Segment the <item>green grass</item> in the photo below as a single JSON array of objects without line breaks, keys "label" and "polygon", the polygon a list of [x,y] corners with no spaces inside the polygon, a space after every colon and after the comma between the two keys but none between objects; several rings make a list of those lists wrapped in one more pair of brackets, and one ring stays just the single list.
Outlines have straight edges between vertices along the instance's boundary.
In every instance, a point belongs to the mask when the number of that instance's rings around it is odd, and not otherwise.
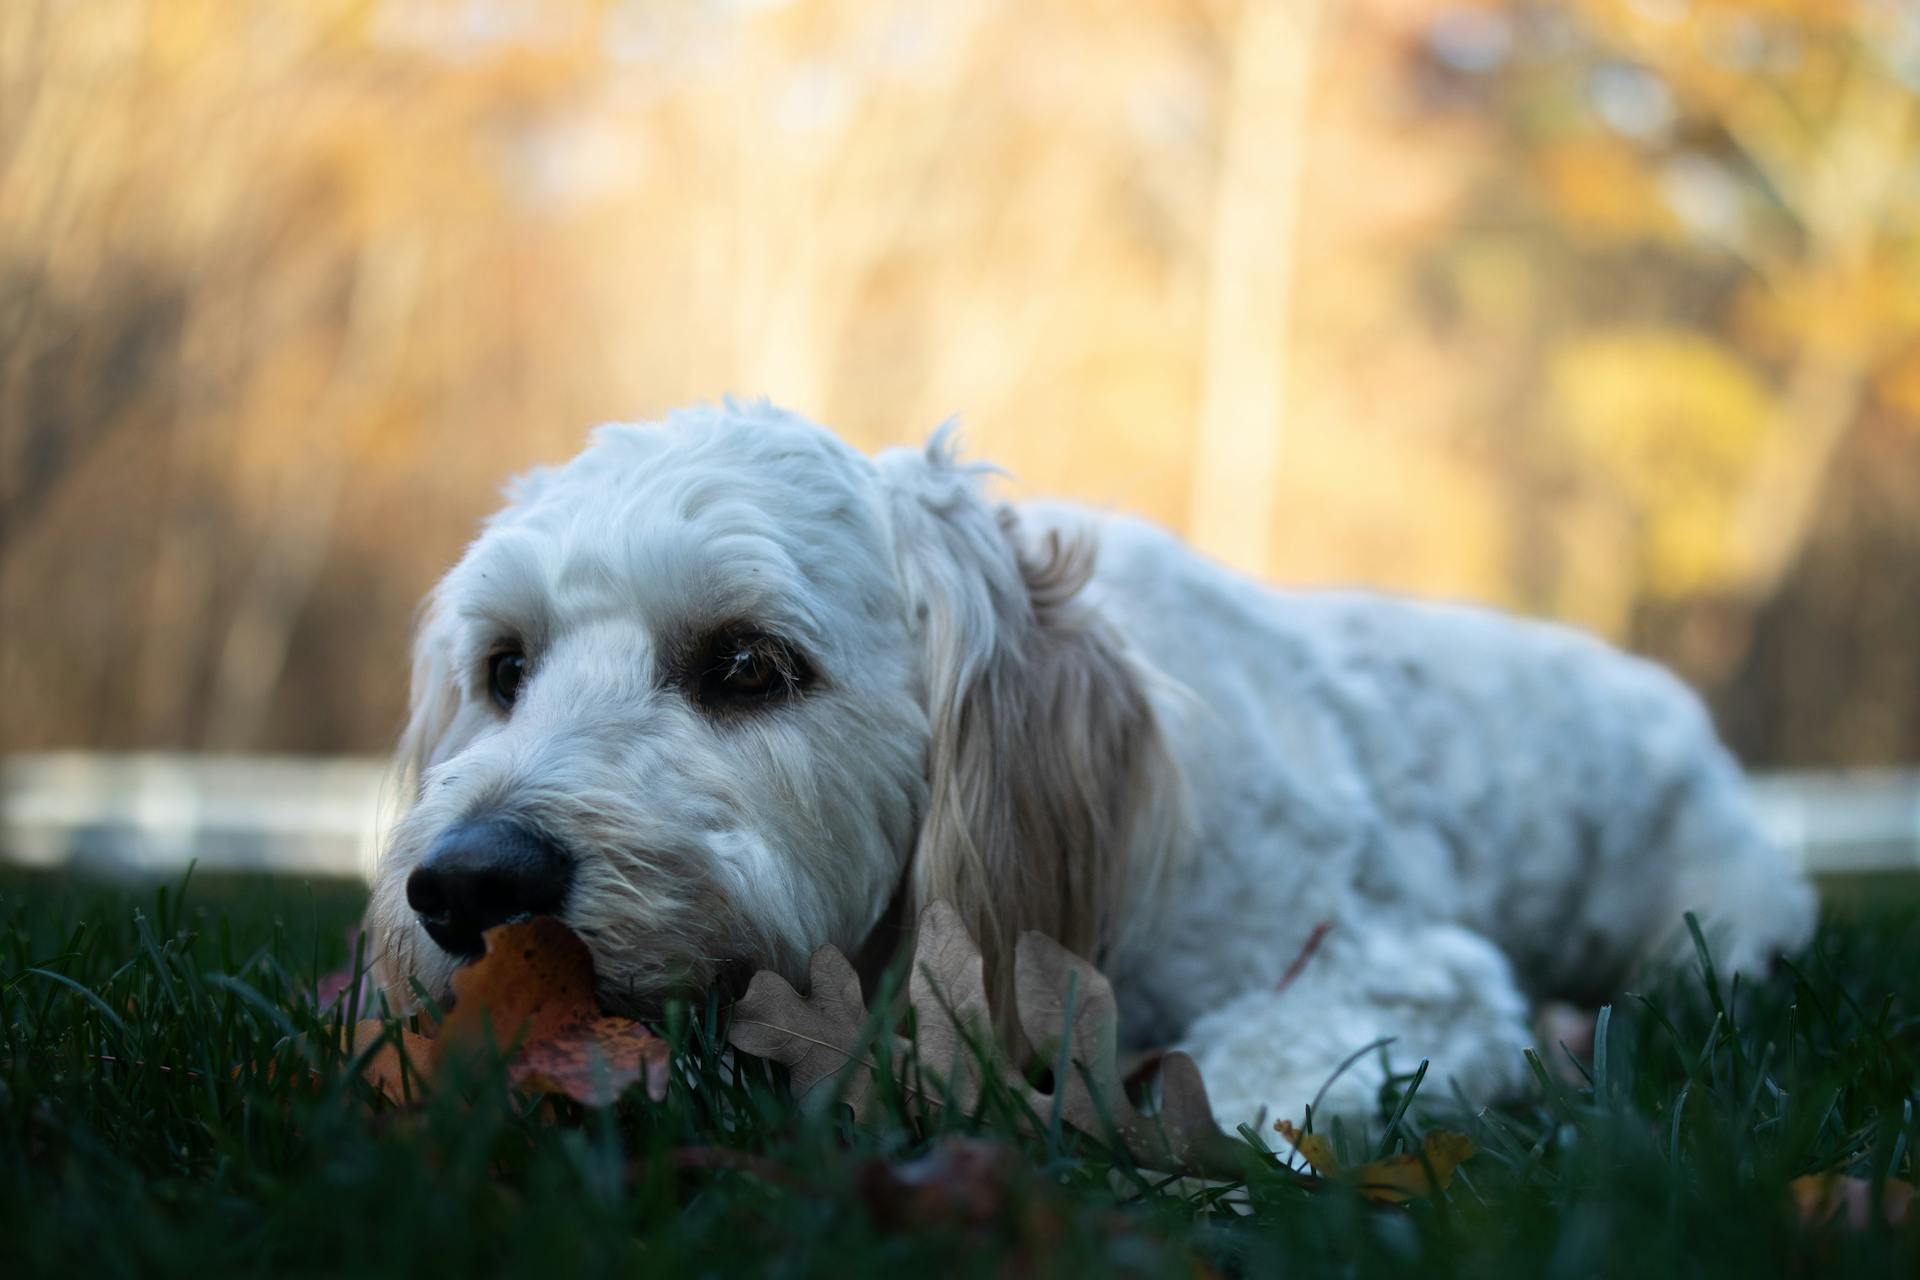
[{"label": "green grass", "polygon": [[[241,880],[131,891],[14,874],[0,882],[0,1274],[682,1275],[747,1271],[780,1275],[971,1274],[1558,1276],[1920,1274],[1920,1227],[1805,1230],[1786,1206],[1790,1178],[1824,1170],[1913,1179],[1920,1074],[1920,910],[1911,894],[1856,894],[1787,978],[1758,989],[1709,993],[1699,972],[1672,975],[1612,1006],[1601,1056],[1578,1088],[1550,1081],[1539,1101],[1478,1116],[1426,1087],[1388,1132],[1335,1134],[1354,1158],[1408,1145],[1432,1124],[1466,1131],[1480,1148],[1445,1196],[1399,1209],[1373,1207],[1340,1187],[1307,1188],[1250,1145],[1244,1183],[1232,1190],[1164,1184],[1071,1132],[1021,1136],[1009,1113],[990,1103],[984,1118],[893,1116],[867,1128],[830,1109],[800,1110],[785,1098],[777,1069],[750,1062],[730,1076],[710,1050],[724,1035],[718,1008],[682,1009],[669,1030],[683,1053],[664,1104],[635,1095],[598,1114],[511,1097],[491,1079],[447,1082],[415,1113],[379,1106],[334,1047],[337,1018],[315,1012],[310,981],[346,961],[345,938],[361,898],[352,887]],[[953,1128],[991,1134],[1020,1154],[985,1181],[981,1211],[956,1217],[875,1183]]]}]

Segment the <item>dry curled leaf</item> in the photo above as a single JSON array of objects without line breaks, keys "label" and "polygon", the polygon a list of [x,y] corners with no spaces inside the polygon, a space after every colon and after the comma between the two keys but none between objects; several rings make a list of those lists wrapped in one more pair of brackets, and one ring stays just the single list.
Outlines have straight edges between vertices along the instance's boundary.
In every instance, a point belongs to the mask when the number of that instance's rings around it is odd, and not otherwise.
[{"label": "dry curled leaf", "polygon": [[1424,1138],[1422,1153],[1402,1152],[1356,1166],[1346,1167],[1338,1158],[1326,1134],[1301,1132],[1286,1119],[1275,1124],[1276,1130],[1291,1143],[1319,1177],[1353,1186],[1366,1198],[1381,1203],[1402,1203],[1411,1198],[1427,1196],[1450,1186],[1455,1168],[1475,1153],[1470,1141],[1460,1134],[1442,1130],[1430,1131]]},{"label": "dry curled leaf", "polygon": [[[594,998],[592,956],[585,944],[558,920],[541,918],[494,927],[485,933],[486,954],[458,970],[453,978],[454,1004],[445,1021],[427,1034],[401,1031],[406,1063],[393,1041],[382,1045],[362,1066],[362,1077],[396,1104],[416,1100],[452,1057],[484,1048],[490,1034],[494,1044],[511,1050],[506,1069],[511,1086],[524,1091],[562,1095],[589,1106],[609,1106],[629,1085],[642,1080],[651,1099],[664,1099],[669,1072],[669,1046],[634,1019],[602,1014]],[[349,1033],[349,1052],[359,1054],[383,1034],[386,1025],[377,1019],[358,1022]]]},{"label": "dry curled leaf", "polygon": [[[1865,1230],[1874,1218],[1872,1182],[1862,1178],[1833,1174],[1818,1174],[1796,1178],[1789,1185],[1789,1192],[1800,1222],[1807,1227],[1821,1227],[1839,1218],[1849,1230]],[[1889,1178],[1884,1184],[1880,1205],[1880,1216],[1891,1226],[1900,1227],[1908,1220],[1915,1196],[1915,1186],[1906,1180]]]},{"label": "dry curled leaf", "polygon": [[[1027,1084],[994,1050],[981,954],[952,905],[936,901],[921,913],[908,992],[918,1035],[918,1076],[902,1076],[903,1086],[926,1102],[973,1109],[983,1085],[982,1062],[1046,1124],[1057,1110],[1063,1123],[1100,1139],[1115,1138],[1139,1163],[1157,1168],[1237,1177],[1241,1169],[1236,1144],[1217,1129],[1196,1065],[1184,1053],[1168,1053],[1160,1060],[1160,1108],[1152,1114],[1139,1112],[1127,1097],[1118,1063],[1117,1012],[1110,985],[1094,966],[1036,932],[1021,936],[1015,955],[1015,1002],[1021,1031],[1056,1069],[1055,1093],[1042,1092]],[[865,1118],[872,1106],[872,1071],[883,1062],[904,1066],[908,1043],[888,1030],[867,1038],[868,1015],[852,965],[830,945],[813,954],[810,993],[804,998],[775,973],[757,973],[735,1011],[730,1038],[736,1049],[786,1064],[797,1094],[837,1084],[856,1115]]]}]

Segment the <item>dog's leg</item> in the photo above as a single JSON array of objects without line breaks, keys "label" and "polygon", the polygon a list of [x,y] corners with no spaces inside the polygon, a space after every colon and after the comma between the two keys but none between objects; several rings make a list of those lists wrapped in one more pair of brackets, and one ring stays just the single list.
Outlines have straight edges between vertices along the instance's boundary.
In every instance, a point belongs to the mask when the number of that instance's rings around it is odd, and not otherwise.
[{"label": "dog's leg", "polygon": [[[1531,1082],[1523,1051],[1532,1043],[1528,1007],[1505,956],[1487,937],[1453,924],[1370,921],[1365,926],[1336,921],[1315,953],[1282,989],[1247,992],[1194,1021],[1182,1046],[1197,1060],[1218,1119],[1229,1131],[1240,1122],[1269,1127],[1276,1119],[1303,1120],[1307,1106],[1323,1093],[1317,1116],[1372,1120],[1388,1075],[1412,1072],[1424,1058],[1431,1062],[1421,1091],[1440,1096],[1456,1083],[1474,1101],[1492,1100],[1523,1093]],[[1364,1054],[1335,1078],[1341,1063],[1372,1042],[1389,1038],[1389,1045]]]},{"label": "dog's leg", "polygon": [[1682,912],[1696,912],[1712,948],[1712,957],[1723,981],[1740,972],[1750,981],[1765,977],[1777,955],[1794,953],[1811,939],[1817,915],[1818,897],[1785,855],[1760,829],[1743,784],[1730,761],[1714,761],[1716,768],[1702,770],[1678,804],[1670,846],[1678,862],[1674,879],[1675,908],[1666,924],[1671,931],[1664,949],[1655,949],[1652,959],[1692,962],[1693,947],[1679,925]]}]

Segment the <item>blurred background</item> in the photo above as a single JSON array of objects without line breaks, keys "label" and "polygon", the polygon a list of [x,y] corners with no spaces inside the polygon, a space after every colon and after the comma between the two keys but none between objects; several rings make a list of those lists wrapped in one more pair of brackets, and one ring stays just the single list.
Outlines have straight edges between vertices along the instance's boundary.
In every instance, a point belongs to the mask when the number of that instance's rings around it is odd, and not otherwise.
[{"label": "blurred background", "polygon": [[1761,771],[1787,837],[1843,828],[1898,861],[1920,841],[1920,593],[1920,15],[1904,0],[789,0],[302,0],[10,0],[0,8],[0,681],[6,848],[18,859],[123,862],[219,850],[326,865],[367,854],[366,798],[401,716],[411,611],[518,469],[572,454],[590,425],[730,393],[771,396],[869,447],[914,440],[957,415],[970,451],[1009,466],[1022,493],[1065,494],[1150,515],[1227,561],[1278,583],[1363,583],[1573,620],[1671,664],[1705,693],[1742,759]]}]

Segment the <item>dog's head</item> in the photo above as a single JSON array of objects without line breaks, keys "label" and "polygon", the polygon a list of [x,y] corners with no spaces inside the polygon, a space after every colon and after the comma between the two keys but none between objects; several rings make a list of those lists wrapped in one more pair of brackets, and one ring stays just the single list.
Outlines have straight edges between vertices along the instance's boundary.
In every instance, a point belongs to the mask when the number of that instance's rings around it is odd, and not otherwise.
[{"label": "dog's head", "polygon": [[982,500],[976,470],[955,464],[940,443],[869,460],[815,426],[768,408],[729,407],[676,414],[661,426],[604,428],[572,463],[528,476],[428,600],[416,643],[411,708],[400,757],[411,804],[379,864],[370,914],[383,982],[403,1004],[410,976],[438,997],[487,926],[521,915],[556,914],[590,945],[604,1001],[633,1010],[705,985],[727,964],[771,967],[795,976],[817,945],[857,948],[897,894],[908,905],[943,896],[959,905],[999,973],[1019,931],[1037,927],[1092,955],[1111,934],[1135,869],[1172,840],[1176,799],[1152,706],[1130,661],[1080,595],[1091,564],[1083,546],[1053,538],[1029,545],[1009,511]]}]

